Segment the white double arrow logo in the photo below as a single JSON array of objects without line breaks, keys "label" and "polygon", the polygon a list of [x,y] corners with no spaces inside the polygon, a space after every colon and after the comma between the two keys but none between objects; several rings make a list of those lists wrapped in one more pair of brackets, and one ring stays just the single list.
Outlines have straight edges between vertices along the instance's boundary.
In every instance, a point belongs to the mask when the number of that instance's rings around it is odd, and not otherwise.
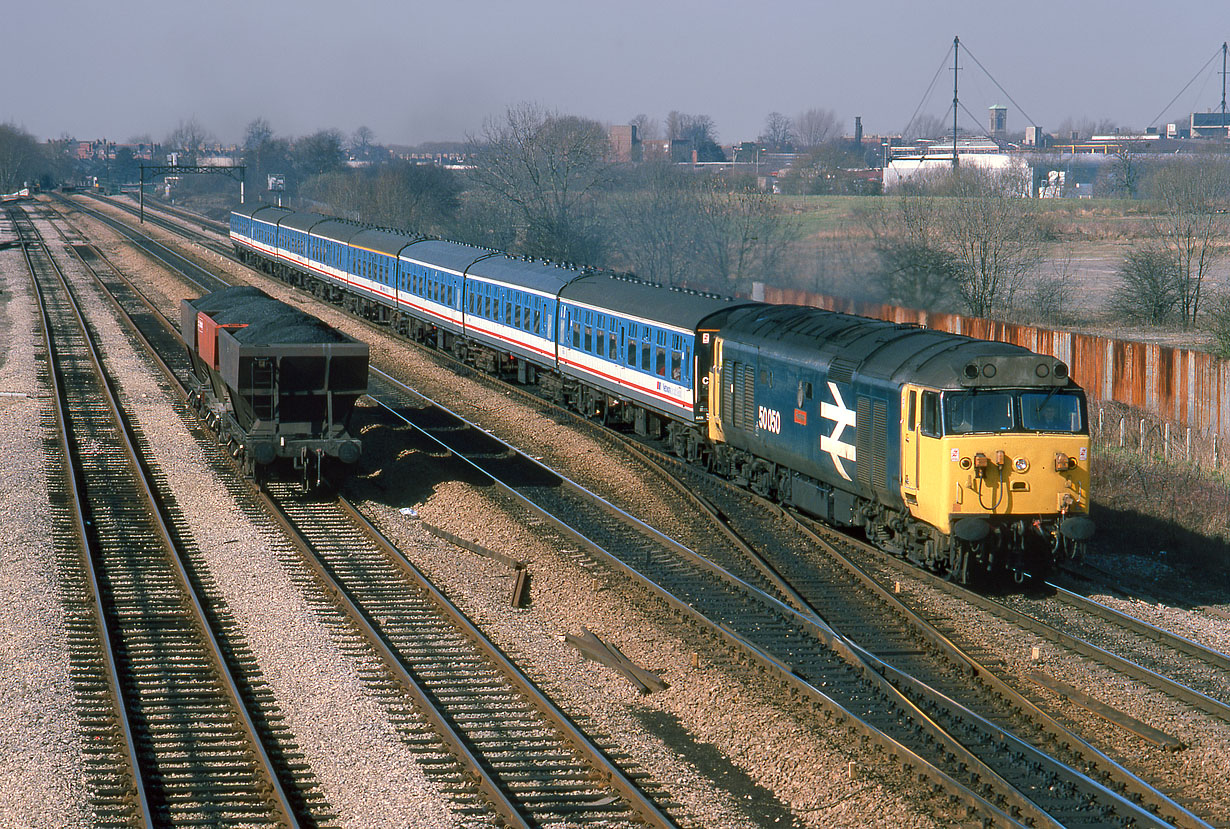
[{"label": "white double arrow logo", "polygon": [[856,428],[856,412],[846,407],[839,390],[834,382],[828,380],[827,385],[833,396],[835,403],[820,402],[820,413],[822,418],[833,421],[834,427],[830,436],[820,436],[820,450],[830,455],[839,474],[847,480],[852,480],[843,465],[842,459],[857,462],[855,445],[841,441],[841,438],[846,427]]}]

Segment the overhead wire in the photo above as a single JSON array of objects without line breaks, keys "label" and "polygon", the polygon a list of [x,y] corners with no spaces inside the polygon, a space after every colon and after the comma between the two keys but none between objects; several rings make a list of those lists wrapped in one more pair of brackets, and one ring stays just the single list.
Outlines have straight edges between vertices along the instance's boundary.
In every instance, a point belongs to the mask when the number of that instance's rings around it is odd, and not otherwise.
[{"label": "overhead wire", "polygon": [[902,132],[903,136],[907,134],[914,121],[922,108],[926,103],[944,66],[947,61],[947,57],[951,49],[946,49],[945,54],[940,63],[931,81]]},{"label": "overhead wire", "polygon": [[1170,108],[1183,94],[1191,85],[1208,67],[1223,50],[1219,47],[1201,67],[1196,73],[1163,108],[1147,126],[1154,127]]},{"label": "overhead wire", "polygon": [[963,44],[966,52],[969,56],[996,86],[1008,99],[1021,113],[1025,117],[1028,122],[1032,124],[1036,123],[1012,97],[969,49],[967,45]]}]

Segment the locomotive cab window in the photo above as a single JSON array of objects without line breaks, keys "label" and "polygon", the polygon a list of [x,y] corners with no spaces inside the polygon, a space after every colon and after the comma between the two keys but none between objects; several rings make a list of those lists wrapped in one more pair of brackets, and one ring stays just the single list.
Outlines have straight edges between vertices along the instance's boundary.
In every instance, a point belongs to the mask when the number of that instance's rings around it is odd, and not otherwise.
[{"label": "locomotive cab window", "polygon": [[946,392],[943,397],[944,431],[949,434],[1012,432],[1039,432],[1082,433],[1085,429],[1081,394],[1057,390],[1033,391],[1005,389]]},{"label": "locomotive cab window", "polygon": [[939,393],[927,391],[922,393],[920,431],[925,435],[933,437],[940,437]]},{"label": "locomotive cab window", "polygon": [[1020,398],[1021,426],[1028,431],[1071,433],[1079,433],[1084,431],[1085,427],[1082,413],[1081,398],[1079,394],[1051,392],[1022,392]]}]

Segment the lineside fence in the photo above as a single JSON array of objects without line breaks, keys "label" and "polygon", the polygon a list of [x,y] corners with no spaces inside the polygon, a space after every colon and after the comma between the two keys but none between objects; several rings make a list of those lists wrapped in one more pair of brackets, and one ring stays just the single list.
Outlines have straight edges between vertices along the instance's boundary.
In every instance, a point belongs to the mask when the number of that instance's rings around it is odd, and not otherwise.
[{"label": "lineside fence", "polygon": [[1118,447],[1169,462],[1190,462],[1213,470],[1226,466],[1225,452],[1230,430],[1230,363],[1207,353],[1158,345],[874,303],[847,300],[801,290],[783,289],[756,283],[752,298],[775,304],[799,304],[1015,344],[1062,359],[1089,396],[1091,428],[1095,442],[1108,448]]}]

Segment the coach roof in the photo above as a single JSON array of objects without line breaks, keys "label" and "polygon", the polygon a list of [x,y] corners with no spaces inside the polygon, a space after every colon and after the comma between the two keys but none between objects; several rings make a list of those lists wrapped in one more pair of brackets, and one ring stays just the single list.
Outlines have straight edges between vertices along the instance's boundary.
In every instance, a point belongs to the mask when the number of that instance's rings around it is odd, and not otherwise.
[{"label": "coach roof", "polygon": [[409,233],[380,229],[364,229],[353,236],[349,241],[351,245],[382,253],[395,258],[401,250],[421,237]]},{"label": "coach roof", "polygon": [[580,272],[554,264],[538,260],[529,260],[500,253],[496,254],[473,264],[468,273],[474,277],[486,279],[554,296],[559,293],[561,287],[580,277]]},{"label": "coach roof", "polygon": [[401,251],[401,258],[426,265],[435,269],[462,273],[479,258],[488,255],[489,251],[480,248],[449,241],[426,239],[417,242]]},{"label": "coach roof", "polygon": [[561,298],[621,314],[695,331],[708,316],[738,307],[748,301],[671,287],[607,273],[590,273],[570,283],[561,293]]},{"label": "coach roof", "polygon": [[280,219],[295,212],[283,207],[258,203],[240,206],[231,211],[234,214],[271,223],[276,223]]}]

